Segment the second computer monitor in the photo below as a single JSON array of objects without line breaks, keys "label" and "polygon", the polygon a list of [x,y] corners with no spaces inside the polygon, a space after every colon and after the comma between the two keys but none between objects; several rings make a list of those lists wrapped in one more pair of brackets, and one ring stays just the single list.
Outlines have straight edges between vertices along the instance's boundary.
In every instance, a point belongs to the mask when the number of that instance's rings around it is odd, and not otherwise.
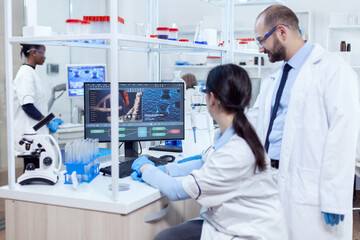
[{"label": "second computer monitor", "polygon": [[104,64],[89,64],[85,65],[81,64],[70,64],[66,65],[67,75],[67,91],[69,97],[84,97],[84,82],[106,82],[106,68]]},{"label": "second computer monitor", "polygon": [[[159,140],[176,140],[184,139],[184,88],[183,83],[141,83],[131,82],[123,83],[119,83],[119,142]],[[110,83],[85,83],[84,107],[85,121],[85,138],[98,138],[100,142],[109,142],[111,138]]]}]

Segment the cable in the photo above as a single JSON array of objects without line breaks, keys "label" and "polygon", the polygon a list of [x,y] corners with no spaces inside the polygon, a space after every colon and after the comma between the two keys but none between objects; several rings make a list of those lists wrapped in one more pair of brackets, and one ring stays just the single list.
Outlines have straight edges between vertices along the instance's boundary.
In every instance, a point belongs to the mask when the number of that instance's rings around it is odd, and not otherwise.
[{"label": "cable", "polygon": [[119,150],[121,147],[124,143],[123,141],[119,146]]},{"label": "cable", "polygon": [[142,153],[142,146],[140,141],[138,141],[139,143],[140,148],[140,152],[139,155],[143,154]]},{"label": "cable", "polygon": [[63,90],[55,99],[56,100],[60,98],[65,92],[67,90]]}]

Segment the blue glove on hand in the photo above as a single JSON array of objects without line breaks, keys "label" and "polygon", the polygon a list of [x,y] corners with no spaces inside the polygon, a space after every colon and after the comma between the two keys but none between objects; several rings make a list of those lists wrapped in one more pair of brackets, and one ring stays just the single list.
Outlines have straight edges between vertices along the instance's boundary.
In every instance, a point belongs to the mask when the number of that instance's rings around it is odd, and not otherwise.
[{"label": "blue glove on hand", "polygon": [[138,175],[141,175],[140,169],[143,165],[148,164],[152,164],[154,166],[156,165],[146,157],[145,156],[141,156],[143,157],[138,158],[133,162],[132,167],[131,165],[132,170],[136,171]]},{"label": "blue glove on hand", "polygon": [[59,124],[57,125],[62,125],[60,124],[64,123],[64,121],[58,118],[53,119],[53,121],[57,123]]},{"label": "blue glove on hand", "polygon": [[53,119],[55,120],[51,120],[47,126],[53,134],[54,133],[57,131],[59,125],[60,125],[64,122],[60,119]]},{"label": "blue glove on hand", "polygon": [[133,180],[141,182],[144,182],[141,176],[141,174],[139,177],[136,171],[132,172],[134,173],[130,173],[132,174],[130,175]]},{"label": "blue glove on hand", "polygon": [[194,155],[196,156],[189,157],[178,161],[177,163],[182,163],[194,160],[201,159],[202,159],[202,155]]},{"label": "blue glove on hand", "polygon": [[[142,173],[141,175],[137,175],[139,174],[135,171],[130,175],[133,180],[141,182],[145,182],[144,181],[142,178]],[[165,166],[161,165],[157,167],[159,169],[166,174],[167,174],[167,172]]]},{"label": "blue glove on hand", "polygon": [[338,225],[340,221],[338,220],[344,221],[344,215],[330,213],[322,212],[323,213],[326,224],[330,224],[331,226]]}]

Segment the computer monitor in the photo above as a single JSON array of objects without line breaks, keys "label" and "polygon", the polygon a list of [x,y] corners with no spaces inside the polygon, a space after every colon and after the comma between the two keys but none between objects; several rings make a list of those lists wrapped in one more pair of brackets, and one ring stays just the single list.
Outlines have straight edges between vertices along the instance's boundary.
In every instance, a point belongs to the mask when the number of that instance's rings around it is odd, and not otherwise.
[{"label": "computer monitor", "polygon": [[106,82],[106,68],[104,64],[92,64],[88,65],[78,64],[70,64],[66,65],[67,75],[67,91],[69,97],[84,97],[84,82]]},{"label": "computer monitor", "polygon": [[[172,83],[154,83],[144,82],[140,83],[132,82],[119,82],[119,142],[125,142],[125,157],[133,158],[138,156],[138,141],[163,140],[180,140],[184,139],[184,83],[180,82]],[[85,83],[84,92],[85,137],[86,138],[97,138],[101,142],[111,142],[110,92],[110,83]]]}]

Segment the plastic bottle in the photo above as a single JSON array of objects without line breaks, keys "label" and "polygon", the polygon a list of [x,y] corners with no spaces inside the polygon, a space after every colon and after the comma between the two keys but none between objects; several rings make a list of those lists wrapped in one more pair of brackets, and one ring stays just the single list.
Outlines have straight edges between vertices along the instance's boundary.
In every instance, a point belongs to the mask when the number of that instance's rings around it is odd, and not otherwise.
[{"label": "plastic bottle", "polygon": [[157,30],[157,35],[158,39],[168,39],[169,33],[169,28],[167,27],[159,27],[155,30]]},{"label": "plastic bottle", "polygon": [[340,51],[342,52],[346,51],[346,42],[345,41],[341,41],[340,47]]},{"label": "plastic bottle", "polygon": [[199,21],[198,23],[197,21],[197,25],[196,32],[194,38],[194,43],[198,44],[202,44],[207,45],[207,42],[204,30],[204,26],[203,21]]},{"label": "plastic bottle", "polygon": [[168,40],[170,40],[177,41],[178,37],[178,28],[169,28],[169,33]]},{"label": "plastic bottle", "polygon": [[352,44],[348,43],[346,49],[347,52],[351,52],[351,45]]}]

